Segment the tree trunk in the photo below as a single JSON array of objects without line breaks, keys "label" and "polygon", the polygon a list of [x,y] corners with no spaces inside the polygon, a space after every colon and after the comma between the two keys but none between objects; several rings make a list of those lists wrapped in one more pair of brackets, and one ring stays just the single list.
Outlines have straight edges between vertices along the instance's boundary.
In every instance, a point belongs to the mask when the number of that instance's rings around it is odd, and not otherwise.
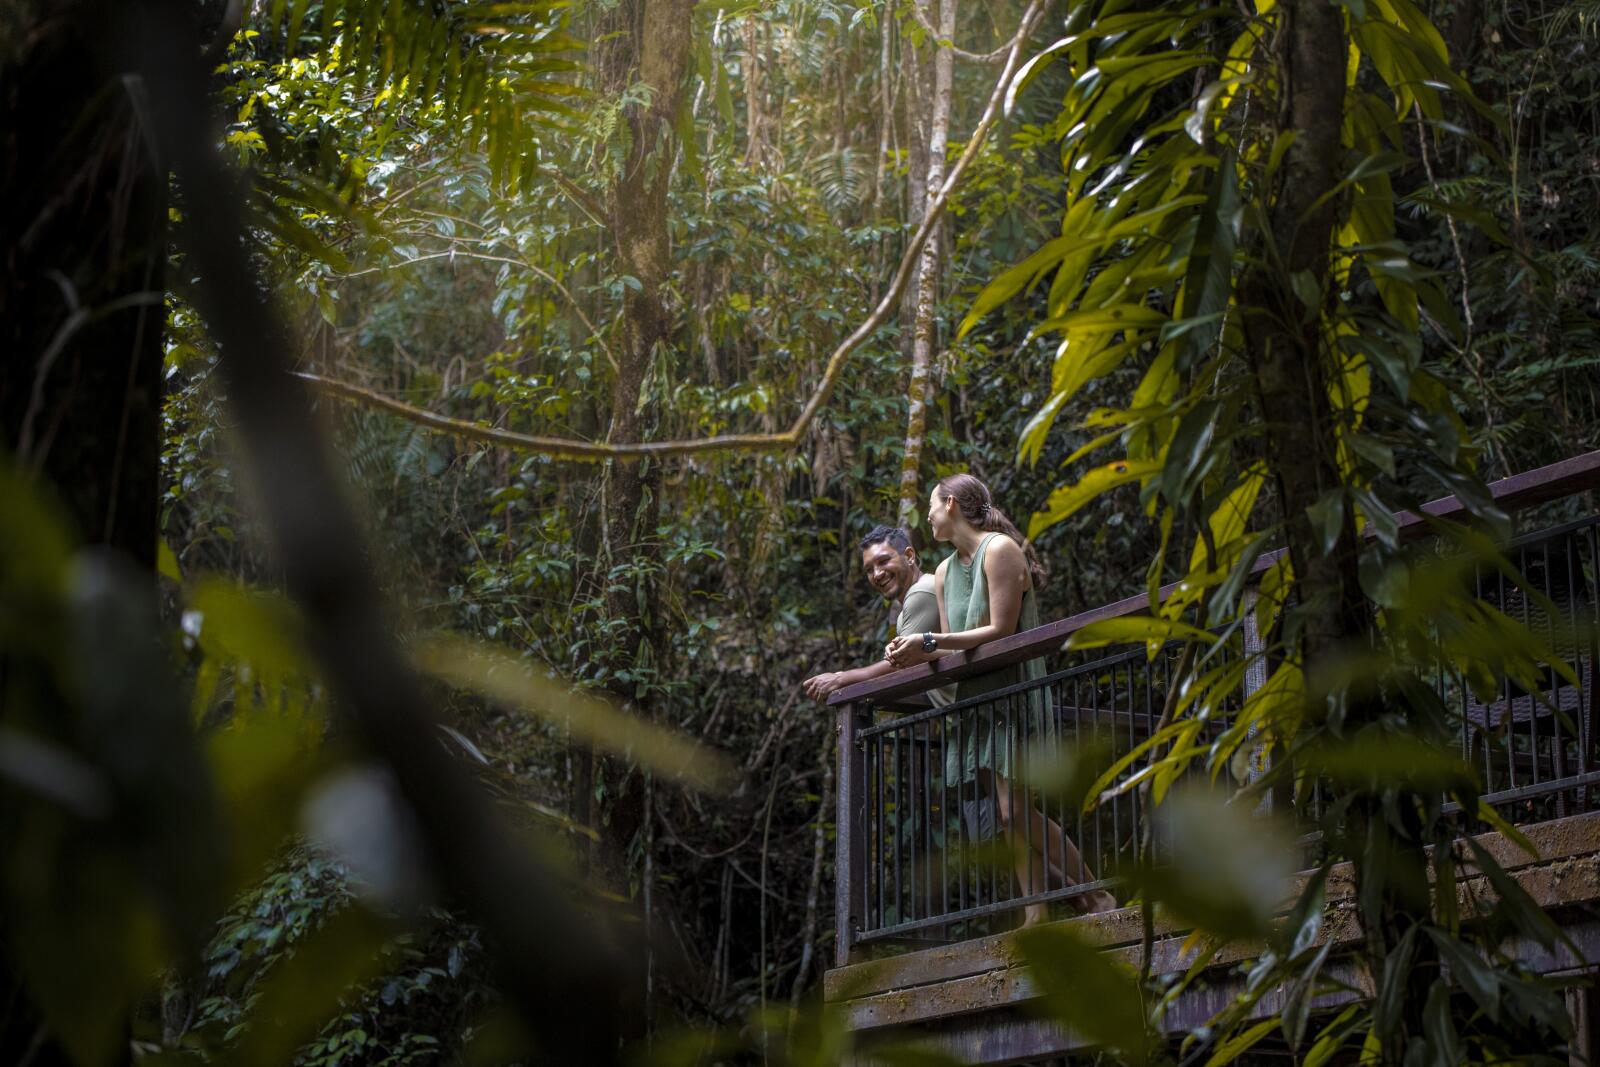
[{"label": "tree trunk", "polygon": [[[1278,58],[1282,87],[1277,129],[1297,131],[1273,191],[1266,254],[1241,280],[1241,306],[1255,309],[1244,321],[1247,350],[1266,427],[1266,456],[1279,490],[1301,624],[1299,651],[1313,699],[1319,690],[1318,671],[1368,646],[1371,615],[1357,578],[1360,546],[1348,505],[1343,508],[1336,540],[1329,551],[1310,510],[1344,485],[1337,462],[1336,416],[1328,387],[1339,372],[1323,341],[1320,314],[1304,314],[1286,280],[1307,273],[1327,301],[1331,235],[1336,220],[1345,88],[1344,51],[1328,43],[1344,40],[1340,9],[1316,0],[1287,0]],[[1380,976],[1389,953],[1410,928],[1427,919],[1428,901],[1411,899],[1400,887],[1427,884],[1424,828],[1413,803],[1395,822],[1386,818],[1381,797],[1364,790],[1351,805],[1345,832],[1359,887],[1376,877],[1379,915],[1363,915],[1373,974]],[[1422,1034],[1421,1016],[1432,975],[1430,939],[1418,936],[1399,1027],[1383,1041],[1385,1063],[1401,1064],[1409,1036]],[[1368,721],[1381,710],[1372,699],[1340,693],[1338,707],[1329,699],[1307,710],[1336,736]]]},{"label": "tree trunk", "polygon": [[744,28],[744,57],[742,74],[745,82],[747,143],[745,161],[752,169],[760,169],[764,157],[763,144],[763,116],[757,21],[754,16],[746,16]]},{"label": "tree trunk", "polygon": [[[51,4],[22,25],[0,53],[0,405],[0,449],[51,489],[64,505],[83,541],[117,549],[153,573],[157,554],[164,265],[166,252],[166,178],[141,121],[142,84],[127,77],[106,31],[116,11],[102,0]],[[18,974],[13,937],[0,925],[0,1062],[50,1067],[70,1062]],[[130,1054],[124,1021],[120,1038],[112,1026],[110,1062],[127,1062]],[[0,815],[0,841],[14,841],[15,826]]]},{"label": "tree trunk", "polygon": [[[870,220],[876,224],[883,216],[883,202],[884,179],[889,156],[891,127],[894,120],[893,101],[893,74],[891,65],[893,18],[890,0],[884,0],[879,11],[880,50],[878,72],[879,99],[878,104],[878,149],[874,173]],[[875,306],[880,298],[880,282],[887,257],[887,237],[881,235],[874,244],[874,264],[870,302]]]},{"label": "tree trunk", "polygon": [[55,488],[85,541],[115,547],[153,571],[156,558],[166,210],[166,184],[138,119],[139,84],[112,69],[97,23],[111,14],[107,4],[89,1],[51,7],[52,15],[39,17],[27,51],[0,73],[0,108],[4,108],[4,147],[0,157],[0,331],[5,353],[0,363],[0,418],[4,446],[24,468],[44,476]]},{"label": "tree trunk", "polygon": [[[629,107],[630,151],[605,200],[618,270],[639,282],[624,288],[618,370],[612,385],[608,441],[647,441],[652,431],[641,409],[642,390],[653,360],[666,357],[674,321],[665,303],[665,288],[673,273],[667,197],[678,148],[672,122],[683,102],[691,60],[693,0],[626,0],[613,11],[613,34],[601,48],[600,74],[604,90],[616,93],[636,82],[651,87],[647,102]],[[606,467],[601,575],[610,575],[625,562],[650,554],[657,513],[658,468],[648,462],[612,462]],[[655,666],[657,644],[647,622],[655,618],[653,573],[648,559],[627,578],[605,577],[607,621],[627,621],[615,646],[608,650],[612,692],[627,703],[639,700],[638,682],[617,680],[646,673]],[[626,889],[632,844],[645,825],[644,783],[624,758],[610,757],[599,763],[607,804],[599,825],[607,874],[614,887]],[[642,1026],[642,1011],[624,1013]]]},{"label": "tree trunk", "polygon": [[[932,356],[938,325],[935,315],[942,272],[942,224],[926,242],[920,258],[913,317],[908,400],[908,419],[900,482],[898,522],[903,527],[909,528],[920,504],[920,469],[926,426],[927,396]],[[912,217],[915,221],[944,182],[953,82],[954,50],[935,44],[932,60],[932,81],[928,129],[926,178],[922,188],[922,208]],[[953,39],[957,0],[932,0],[937,4],[937,27],[941,40]]]},{"label": "tree trunk", "polygon": [[1332,192],[1339,179],[1340,135],[1345,87],[1342,52],[1326,42],[1344,39],[1339,13],[1310,0],[1294,0],[1283,9],[1287,27],[1280,43],[1283,87],[1277,128],[1298,131],[1281,169],[1270,218],[1268,261],[1241,281],[1243,306],[1262,310],[1244,319],[1248,351],[1267,428],[1268,448],[1286,519],[1286,537],[1307,624],[1301,649],[1310,664],[1339,651],[1366,630],[1365,607],[1357,579],[1357,544],[1348,514],[1333,552],[1325,552],[1308,511],[1325,493],[1343,485],[1337,464],[1334,416],[1326,383],[1337,373],[1323,349],[1319,319],[1284,306],[1288,291],[1282,280],[1304,271],[1312,276],[1320,293],[1326,290],[1329,268],[1329,246],[1337,205]]}]

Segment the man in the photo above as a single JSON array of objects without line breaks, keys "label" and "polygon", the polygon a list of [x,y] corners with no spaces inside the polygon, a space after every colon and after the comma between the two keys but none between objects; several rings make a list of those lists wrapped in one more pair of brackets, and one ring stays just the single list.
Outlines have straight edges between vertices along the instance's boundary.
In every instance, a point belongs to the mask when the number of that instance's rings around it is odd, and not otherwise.
[{"label": "man", "polygon": [[[860,541],[863,567],[869,582],[885,599],[901,605],[895,627],[896,634],[936,632],[941,629],[933,575],[922,571],[908,534],[902,528],[879,525]],[[890,673],[898,669],[885,658],[869,665],[849,670],[817,674],[803,681],[803,689],[809,697],[823,703],[839,689]],[[936,707],[948,704],[953,697],[947,687],[928,694]]]},{"label": "man", "polygon": [[[894,631],[898,635],[937,632],[941,630],[934,575],[922,571],[908,533],[901,528],[878,525],[860,541],[864,570],[869,582],[888,602],[901,604]],[[879,677],[900,669],[885,658],[861,668],[813,675],[802,684],[807,695],[825,704],[830,694],[844,687]],[[963,799],[959,809],[969,839],[977,841],[992,840],[995,834],[996,816],[993,798],[986,796],[980,799]],[[954,685],[929,690],[927,694],[934,707],[943,707],[954,701]]]}]

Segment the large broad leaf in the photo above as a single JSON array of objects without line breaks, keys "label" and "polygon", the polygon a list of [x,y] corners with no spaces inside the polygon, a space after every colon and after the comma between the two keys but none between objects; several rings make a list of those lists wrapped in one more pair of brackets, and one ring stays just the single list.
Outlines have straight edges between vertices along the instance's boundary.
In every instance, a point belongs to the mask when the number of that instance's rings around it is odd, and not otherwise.
[{"label": "large broad leaf", "polygon": [[1068,649],[1085,649],[1138,641],[1154,644],[1158,647],[1172,640],[1190,640],[1209,644],[1217,641],[1216,635],[1178,621],[1146,616],[1131,616],[1104,620],[1085,627],[1070,636],[1064,647]]},{"label": "large broad leaf", "polygon": [[1120,304],[1109,307],[1082,309],[1038,323],[1030,332],[1031,337],[1054,331],[1066,333],[1076,330],[1126,330],[1143,328],[1148,329],[1159,327],[1167,321],[1166,313],[1137,304]]},{"label": "large broad leaf", "polygon": [[1058,925],[1023,931],[1017,938],[1032,975],[1043,995],[1037,1009],[1074,1030],[1091,1044],[1113,1050],[1128,1064],[1142,1064],[1150,1061],[1161,1046],[1146,1017],[1143,997],[1135,973],[1080,937],[1074,930]]},{"label": "large broad leaf", "polygon": [[1137,461],[1121,460],[1093,469],[1073,485],[1059,488],[1051,493],[1044,510],[1033,515],[1030,520],[1028,536],[1034,538],[1050,527],[1068,518],[1092,500],[1110,489],[1136,481],[1155,474],[1162,465],[1156,460]]},{"label": "large broad leaf", "polygon": [[1204,206],[1199,212],[1175,321],[1196,320],[1207,323],[1187,332],[1187,354],[1191,362],[1214,343],[1221,326],[1219,316],[1227,309],[1231,296],[1239,207],[1236,155],[1231,146],[1222,152],[1212,178]]},{"label": "large broad leaf", "polygon": [[1080,236],[1074,235],[1055,238],[1047,242],[1021,262],[1009,268],[988,283],[978,296],[959,327],[957,338],[964,337],[985,315],[1010,299],[1075,250],[1086,245],[1097,245],[1100,241],[1094,236]]},{"label": "large broad leaf", "polygon": [[1291,899],[1294,847],[1291,829],[1241,803],[1227,803],[1215,794],[1198,787],[1176,790],[1171,798],[1155,807],[1155,858],[1126,875],[1129,882],[1180,919],[1210,935],[1224,939],[1261,939],[1269,936],[1272,920]]}]

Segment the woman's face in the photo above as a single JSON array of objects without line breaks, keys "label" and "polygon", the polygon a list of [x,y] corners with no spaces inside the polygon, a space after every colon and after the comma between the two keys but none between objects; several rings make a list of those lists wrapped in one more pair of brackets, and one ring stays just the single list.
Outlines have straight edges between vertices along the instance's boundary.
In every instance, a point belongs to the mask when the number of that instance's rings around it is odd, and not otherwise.
[{"label": "woman's face", "polygon": [[954,503],[952,498],[943,498],[937,484],[930,494],[928,517],[930,528],[935,539],[939,541],[946,541],[950,540],[951,512]]}]

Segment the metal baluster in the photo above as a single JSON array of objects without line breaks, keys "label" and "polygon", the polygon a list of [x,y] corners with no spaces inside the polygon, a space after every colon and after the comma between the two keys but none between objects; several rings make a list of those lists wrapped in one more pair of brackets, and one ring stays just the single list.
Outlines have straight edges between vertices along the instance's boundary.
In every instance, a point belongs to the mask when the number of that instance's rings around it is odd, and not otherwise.
[{"label": "metal baluster", "polygon": [[905,752],[906,794],[908,802],[901,814],[901,835],[906,841],[906,848],[909,859],[907,871],[909,894],[901,921],[917,918],[918,886],[918,797],[917,758],[915,740],[915,725],[902,728],[903,744]]},{"label": "metal baluster", "polygon": [[[1066,753],[1061,741],[1058,716],[1059,710],[1059,683],[1052,683],[1043,690],[1045,704],[1041,721],[1041,743],[1052,756],[1052,761],[1059,767]],[[1050,878],[1050,797],[1042,793],[1039,797],[1039,807],[1042,817],[1041,833],[1042,837],[1041,862],[1044,878],[1044,888],[1047,893],[1051,891]],[[1065,876],[1066,859],[1064,854],[1057,858],[1063,870],[1062,882],[1057,888],[1064,889],[1066,885]]]},{"label": "metal baluster", "polygon": [[[964,822],[963,814],[966,785],[962,721],[965,716],[965,712],[957,712],[946,717],[955,730],[955,756],[957,772],[955,786],[955,797],[958,832],[959,859],[957,887],[959,911],[967,908],[967,892],[968,864],[971,857],[967,842],[967,829]],[[946,767],[950,766],[950,759],[947,754]]]},{"label": "metal baluster", "polygon": [[[1568,601],[1565,618],[1551,623],[1572,634],[1577,618],[1579,593],[1573,572],[1573,559],[1576,543],[1575,531],[1562,537],[1561,552]],[[1570,740],[1562,736],[1561,722],[1558,714],[1556,732],[1557,740],[1555,750],[1557,763],[1554,769],[1558,777],[1567,777]],[[1581,650],[1576,639],[1569,644],[1574,653],[1570,665],[1581,680],[1582,663]],[[1569,790],[1561,790],[1558,801],[1558,814],[1564,816],[1570,813]],[[1573,707],[1581,715],[1583,693],[1579,689]],[[1576,728],[1579,720],[1576,714],[1571,725]],[[1556,703],[1558,709],[1562,706],[1559,698]],[[1576,801],[1575,794],[1570,799]]]},{"label": "metal baluster", "polygon": [[877,850],[875,862],[878,872],[878,928],[887,925],[886,896],[888,877],[884,869],[888,861],[890,846],[885,838],[887,777],[885,758],[886,734],[879,734],[876,738],[877,761],[878,775],[876,785],[877,802],[875,810],[876,820],[876,842]]},{"label": "metal baluster", "polygon": [[[1596,639],[1592,620],[1580,618],[1578,588],[1581,581],[1583,600],[1588,601],[1591,615],[1596,609],[1596,597],[1585,576],[1579,538],[1575,535],[1570,542],[1569,573],[1575,570],[1572,584],[1574,600],[1571,621],[1581,645],[1579,656],[1587,662],[1587,678],[1582,667],[1578,667],[1580,680],[1585,682],[1578,695],[1576,722],[1577,732],[1577,775],[1587,774],[1592,765],[1590,747],[1593,741],[1590,709],[1594,708],[1595,645]],[[1579,787],[1575,799],[1580,811],[1588,807],[1588,787]],[[1596,527],[1592,521],[1584,530],[1583,544],[1592,545]],[[1598,562],[1591,551],[1591,561]]]},{"label": "metal baluster", "polygon": [[[1100,718],[1102,710],[1100,695],[1101,687],[1098,678],[1090,678],[1091,706],[1089,720],[1089,744],[1093,747],[1097,747],[1100,731]],[[1090,828],[1094,832],[1095,851],[1091,852],[1090,836],[1085,827],[1081,807],[1078,822],[1078,835],[1075,840],[1081,856],[1094,855],[1098,858],[1099,837],[1098,832],[1098,808],[1091,818],[1092,822]],[[1114,676],[1115,666],[1112,670]]]},{"label": "metal baluster", "polygon": [[[1020,695],[1026,699],[1026,688],[1022,694],[1014,693],[1005,698],[1005,737],[1006,765],[1010,766],[1012,772],[1006,775],[1006,792],[1010,793],[1011,809],[1011,837],[1016,837],[1016,818],[1027,801],[1026,793],[1021,789],[1022,765],[1021,755],[1022,727],[1016,712],[1016,700]],[[1034,862],[1028,854],[1035,849],[1029,848],[1032,828],[1025,813],[1022,819],[1021,855],[1024,873],[1028,873]],[[1029,896],[1029,878],[1021,877],[1016,886],[1017,895],[1023,899]],[[1016,867],[1018,840],[1008,841],[1008,849],[1011,853],[1011,867]]]},{"label": "metal baluster", "polygon": [[924,887],[923,912],[925,918],[933,915],[933,819],[934,806],[932,788],[931,761],[931,720],[922,722],[921,767],[923,803],[923,823]]},{"label": "metal baluster", "polygon": [[[1551,779],[1558,780],[1563,777],[1564,761],[1562,750],[1561,709],[1563,683],[1554,666],[1554,656],[1561,654],[1556,647],[1557,621],[1549,612],[1544,612],[1544,631],[1553,657],[1545,666],[1545,673],[1549,683],[1548,692],[1552,706],[1550,718]],[[1540,545],[1546,595],[1554,603],[1555,582],[1551,565],[1550,538],[1545,538]],[[1554,792],[1556,814],[1563,817],[1568,813],[1564,790]],[[1535,746],[1535,763],[1537,768],[1538,750]],[[1536,705],[1532,710],[1537,714],[1539,710]]]},{"label": "metal baluster", "polygon": [[[1492,709],[1489,705],[1484,705],[1483,723],[1478,731],[1483,742],[1485,765],[1485,792],[1496,792],[1493,753],[1490,736],[1492,727],[1490,720]],[[1471,687],[1465,674],[1460,674],[1460,682],[1462,694],[1463,713],[1468,712],[1472,701],[1476,700],[1476,694],[1472,692]],[[1482,566],[1474,568],[1475,598],[1483,599],[1483,583]]]},{"label": "metal baluster", "polygon": [[[994,789],[994,772],[998,754],[995,740],[996,718],[995,701],[988,701],[983,705],[987,712],[988,732],[984,744],[980,745],[979,751],[980,756],[984,747],[988,748],[990,769],[991,801],[998,806],[998,791]],[[1000,900],[999,870],[1002,848],[990,848],[990,901],[995,902]],[[998,824],[998,814],[996,810],[996,840],[994,844],[999,845]]]},{"label": "metal baluster", "polygon": [[[931,805],[939,811],[939,839],[943,844],[939,850],[939,915],[950,915],[950,813],[946,806],[946,793],[944,789],[944,768],[939,765],[939,795],[934,795],[933,789],[927,790]],[[928,719],[928,776],[933,779],[933,747],[934,723],[938,723],[939,745],[939,755],[944,755],[944,717]]]}]

